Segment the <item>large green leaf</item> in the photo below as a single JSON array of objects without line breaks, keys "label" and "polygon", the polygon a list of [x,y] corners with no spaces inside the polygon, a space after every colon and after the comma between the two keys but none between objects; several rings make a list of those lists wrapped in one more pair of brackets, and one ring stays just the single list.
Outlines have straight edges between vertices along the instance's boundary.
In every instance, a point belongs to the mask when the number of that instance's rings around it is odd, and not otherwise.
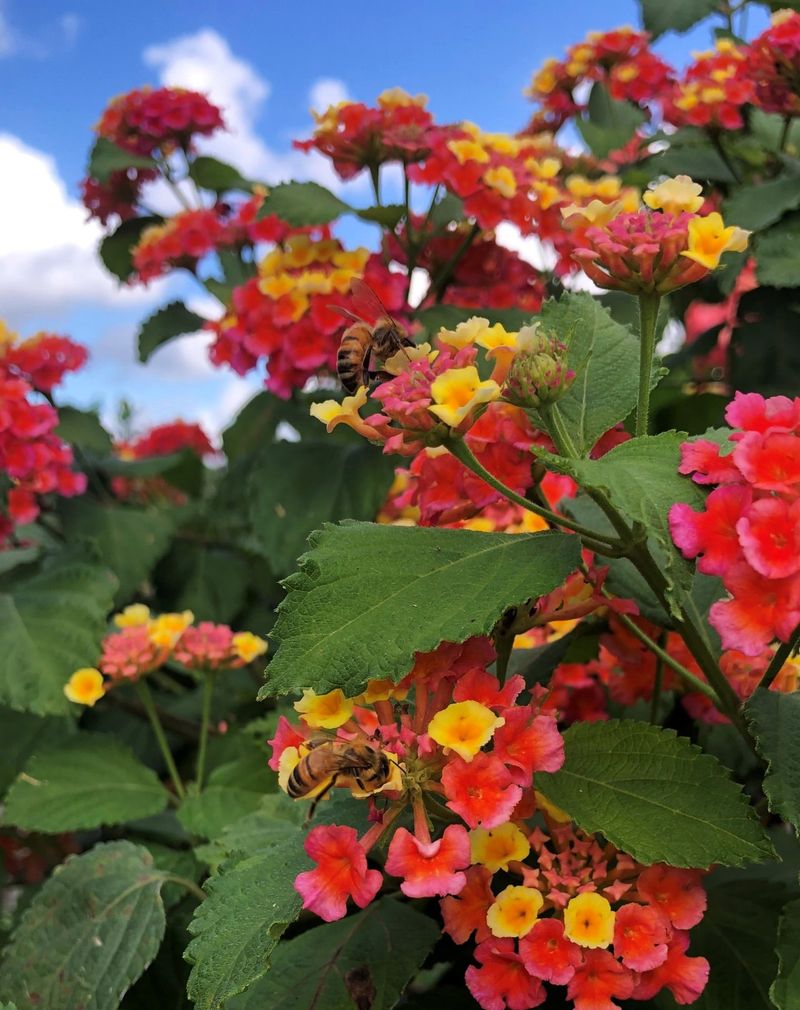
[{"label": "large green leaf", "polygon": [[554,532],[508,535],[467,531],[346,523],[313,533],[310,551],[300,559],[300,570],[287,580],[288,595],[281,605],[273,635],[281,647],[268,668],[268,679],[259,697],[312,687],[320,693],[339,687],[349,695],[356,695],[369,678],[387,677],[397,681],[411,669],[415,651],[429,651],[444,641],[462,641],[471,636],[489,633],[505,609],[554,590],[579,563],[579,540],[571,535]]},{"label": "large green leaf", "polygon": [[112,449],[112,439],[103,427],[96,412],[92,411],[86,411],[70,406],[59,406],[58,410],[59,420],[55,433],[65,441],[82,449],[87,449],[100,454],[110,453]]},{"label": "large green leaf", "polygon": [[[708,888],[708,909],[701,923],[692,929],[689,956],[706,956],[711,967],[708,983],[700,998],[692,1004],[693,1010],[776,1010],[769,997],[769,988],[777,970],[775,947],[778,920],[785,893],[782,887],[771,882],[745,879],[722,883],[712,883]],[[664,991],[654,1001],[659,1010],[676,1010],[676,1002]]]},{"label": "large green leaf", "polygon": [[63,693],[64,685],[75,670],[96,663],[117,583],[112,573],[106,568],[68,553],[34,575],[12,580],[0,594],[0,702],[14,709],[41,715],[69,714],[71,708]]},{"label": "large green leaf", "polygon": [[250,516],[254,533],[276,574],[282,576],[293,570],[297,558],[304,550],[309,533],[325,523],[342,519],[373,520],[385,499],[393,478],[394,462],[363,441],[343,444],[328,440],[308,443],[277,443],[266,448],[250,475],[247,499],[250,503]]},{"label": "large green leaf", "polygon": [[634,438],[617,446],[600,459],[573,460],[555,456],[536,447],[536,453],[548,467],[573,477],[583,488],[603,491],[617,510],[630,522],[642,524],[660,556],[668,583],[668,595],[676,617],[681,603],[690,592],[693,568],[683,557],[673,543],[669,532],[668,515],[671,506],[677,502],[687,503],[698,511],[703,507],[705,495],[702,489],[690,479],[679,474],[680,446],[689,437],[684,433],[669,431],[658,435]]},{"label": "large green leaf", "polygon": [[177,300],[167,304],[148,317],[141,325],[138,336],[138,354],[140,362],[147,362],[155,351],[169,341],[181,335],[193,333],[202,329],[208,319],[190,310],[182,301]]},{"label": "large green leaf", "polygon": [[8,791],[2,823],[26,830],[56,833],[116,824],[158,813],[165,808],[169,795],[152,770],[139,762],[130,750],[111,738],[82,734],[75,738],[34,756]]},{"label": "large green leaf", "polygon": [[[544,304],[541,315],[542,327],[568,343],[568,364],[576,373],[575,383],[558,402],[558,408],[580,455],[587,455],[601,436],[630,413],[636,405],[638,393],[638,373],[639,339],[628,327],[617,322],[598,300],[586,293],[570,294],[558,300],[549,300]],[[654,385],[661,373],[658,368],[653,373]]]},{"label": "large green leaf", "polygon": [[131,168],[156,168],[156,163],[152,158],[135,154],[120,147],[103,137],[98,137],[91,151],[87,174],[102,183],[107,181],[112,173]]},{"label": "large green leaf", "polygon": [[385,897],[357,914],[338,922],[318,926],[279,946],[273,956],[269,972],[249,990],[229,1003],[229,1010],[360,1010],[391,1010],[439,937],[439,928],[432,919],[389,897]]},{"label": "large green leaf", "polygon": [[352,208],[316,182],[289,182],[274,186],[270,189],[259,213],[259,217],[276,214],[289,224],[297,227],[327,224],[344,214],[352,213]]},{"label": "large green leaf", "polygon": [[0,997],[14,1000],[20,1010],[116,1010],[124,993],[155,957],[165,930],[165,918],[160,892],[164,876],[155,868],[149,851],[126,840],[99,845],[83,855],[71,857],[54,871],[23,916],[0,966]]},{"label": "large green leaf", "polygon": [[64,501],[61,507],[64,530],[68,539],[85,538],[94,540],[102,557],[117,577],[119,584],[116,600],[120,602],[127,600],[150,574],[156,563],[167,549],[175,523],[173,515],[165,509],[143,508],[78,499]]},{"label": "large green leaf", "polygon": [[800,899],[795,899],[786,905],[780,920],[777,943],[777,953],[779,961],[778,973],[770,989],[770,995],[775,1006],[781,1010],[795,1010],[800,1004]]},{"label": "large green leaf", "polygon": [[62,744],[74,731],[74,724],[68,719],[51,716],[41,717],[0,706],[0,738],[3,742],[0,752],[0,798],[25,765],[32,754]]},{"label": "large green leaf", "polygon": [[[757,279],[761,285],[777,288],[797,288],[800,282],[800,214],[795,213],[781,221],[775,226],[759,235],[755,243],[756,271]],[[800,178],[795,183],[800,190]]]},{"label": "large green leaf", "polygon": [[178,818],[183,826],[193,834],[210,839],[218,837],[225,828],[258,809],[265,794],[276,789],[276,775],[269,768],[263,755],[259,754],[255,768],[247,759],[230,762],[215,769],[209,777],[208,785],[201,793],[187,796],[178,811]]},{"label": "large green leaf", "polygon": [[594,155],[603,159],[612,151],[623,147],[630,139],[636,130],[645,120],[645,113],[637,106],[627,101],[621,101],[613,99],[604,85],[597,82],[592,86],[588,106],[588,119],[578,118],[575,125]]},{"label": "large green leaf", "polygon": [[170,609],[180,611],[187,609],[192,610],[198,620],[229,623],[241,608],[245,600],[250,572],[245,556],[226,547],[218,547],[176,538],[169,551],[162,559],[156,571],[156,579],[160,592],[166,594]]},{"label": "large green leaf", "polygon": [[193,965],[187,992],[198,1010],[215,1010],[224,1006],[231,997],[243,991],[267,972],[271,955],[283,932],[298,917],[302,901],[293,884],[298,873],[310,868],[310,861],[303,851],[303,836],[299,830],[287,837],[282,836],[275,845],[243,858],[233,857],[221,866],[218,873],[205,883],[207,898],[197,909],[190,928],[193,938],[186,951],[186,957]]},{"label": "large green leaf", "polygon": [[163,218],[155,216],[148,216],[135,218],[121,222],[114,232],[104,238],[100,244],[99,255],[105,267],[121,281],[127,281],[134,272],[132,253],[133,247],[137,245],[144,231],[150,226],[162,223]]},{"label": "large green leaf", "polygon": [[800,693],[789,694],[758,689],[747,702],[745,712],[756,741],[758,751],[768,763],[768,769],[763,785],[771,810],[793,825],[796,829],[800,829]]},{"label": "large green leaf", "polygon": [[566,757],[562,769],[552,774],[538,773],[536,783],[544,795],[567,812],[585,831],[598,832],[642,863],[663,862],[680,867],[707,867],[713,864],[736,866],[769,858],[775,853],[740,788],[716,760],[673,732],[638,721],[614,721],[575,724],[565,732]]},{"label": "large green leaf", "polygon": [[751,230],[761,230],[778,221],[787,211],[796,209],[800,204],[800,177],[792,176],[772,180],[757,186],[742,187],[724,202],[722,210],[726,224],[734,225]]},{"label": "large green leaf", "polygon": [[685,32],[698,22],[718,10],[719,6],[717,0],[671,0],[667,3],[662,0],[639,0],[642,10],[643,27],[656,38],[668,31]]},{"label": "large green leaf", "polygon": [[213,157],[207,156],[198,156],[192,160],[189,170],[189,176],[199,187],[219,193],[232,190],[240,190],[251,193],[254,184],[239,173],[236,168]]}]

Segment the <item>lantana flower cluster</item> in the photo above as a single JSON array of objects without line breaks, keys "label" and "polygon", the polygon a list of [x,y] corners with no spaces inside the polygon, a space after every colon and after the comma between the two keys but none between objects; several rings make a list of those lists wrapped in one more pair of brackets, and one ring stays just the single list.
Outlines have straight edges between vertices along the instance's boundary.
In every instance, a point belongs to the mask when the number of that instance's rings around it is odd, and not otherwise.
[{"label": "lantana flower cluster", "polygon": [[758,104],[765,112],[778,114],[790,117],[800,116],[800,11],[784,9],[773,12],[770,27],[760,34],[749,46],[748,57],[757,91]]},{"label": "lantana flower cluster", "polygon": [[[547,984],[563,986],[577,1010],[615,1006],[611,998],[648,999],[666,987],[684,1004],[701,994],[709,972],[706,960],[687,956],[690,929],[702,919],[706,901],[700,871],[640,866],[627,855],[572,828],[569,817],[535,791],[536,772],[557,770],[563,762],[563,744],[554,715],[542,711],[543,691],[533,691],[527,704],[518,702],[525,681],[517,674],[502,684],[487,668],[495,657],[489,639],[478,637],[459,645],[444,643],[431,653],[417,654],[413,669],[401,682],[369,681],[362,695],[349,699],[338,689],[320,696],[308,689],[295,707],[301,719],[299,727],[280,717],[270,762],[285,789],[295,769],[319,742],[313,735],[327,730],[330,739],[383,752],[391,761],[391,774],[375,788],[362,788],[351,779],[316,782],[310,800],[340,784],[368,802],[370,826],[361,834],[353,827],[334,824],[311,827],[304,847],[314,866],[294,882],[306,908],[329,922],[345,916],[349,899],[363,909],[374,899],[388,877],[399,878],[402,893],[411,898],[439,898],[444,932],[460,945],[474,937],[476,963],[466,971],[466,984],[483,1010],[525,1010],[545,1002]],[[382,859],[382,870],[367,861]]]},{"label": "lantana flower cluster", "polygon": [[85,667],[74,672],[64,687],[64,693],[70,701],[91,707],[117,684],[135,681],[159,668],[171,659],[195,671],[211,671],[238,668],[250,663],[267,652],[267,642],[250,632],[235,632],[226,625],[209,622],[194,623],[194,613],[187,611],[154,615],[145,604],[131,604],[112,618],[116,630],[107,634],[102,643],[102,652],[97,667]]},{"label": "lantana flower cluster", "polygon": [[719,266],[721,255],[728,251],[740,252],[746,250],[749,233],[735,226],[727,226],[717,211],[704,215],[700,213],[704,203],[701,186],[685,175],[656,184],[643,195],[646,207],[626,213],[617,205],[591,204],[587,207],[569,207],[562,212],[569,225],[579,230],[581,241],[572,256],[591,279],[602,288],[626,291],[634,295],[649,294],[661,295],[702,279]]},{"label": "lantana flower cluster", "polygon": [[[117,443],[114,450],[120,459],[133,461],[171,455],[183,451],[190,451],[203,459],[216,451],[200,424],[177,420],[156,426],[134,439]],[[159,475],[141,477],[113,476],[111,482],[112,490],[118,499],[138,501],[144,503],[156,501],[168,501],[178,505],[186,502],[186,495]]]},{"label": "lantana flower cluster", "polygon": [[22,341],[0,323],[0,491],[3,500],[0,506],[0,548],[6,545],[16,525],[34,522],[40,512],[40,496],[52,493],[67,497],[82,494],[86,487],[86,475],[73,470],[73,449],[54,433],[59,421],[57,410],[44,396],[60,383],[66,373],[81,368],[86,360],[86,349],[65,337],[42,332]]},{"label": "lantana flower cluster", "polygon": [[756,393],[738,393],[726,409],[726,421],[735,429],[724,446],[702,438],[683,444],[680,471],[702,485],[715,485],[699,514],[686,504],[672,505],[669,516],[672,538],[687,558],[697,558],[698,571],[721,577],[731,598],[713,603],[709,615],[726,648],[737,649],[747,656],[758,656],[775,638],[786,643],[800,620],[800,398],[764,397]]},{"label": "lantana flower cluster", "polygon": [[[98,136],[137,156],[162,160],[169,157],[175,150],[192,151],[194,137],[209,136],[224,126],[221,110],[200,93],[182,88],[164,87],[156,89],[146,87],[130,91],[112,100],[104,111],[95,129]],[[103,179],[88,177],[82,183],[84,203],[91,215],[105,224],[113,215],[125,220],[135,217],[143,186],[157,177],[158,169],[146,165],[113,171]]]},{"label": "lantana flower cluster", "polygon": [[736,130],[743,126],[742,110],[745,105],[753,103],[756,97],[756,78],[750,63],[748,47],[736,43],[728,38],[720,38],[712,51],[697,54],[682,79],[674,84],[672,90],[668,91],[663,103],[663,114],[666,121],[676,126],[710,127],[719,130]]},{"label": "lantana flower cluster", "polygon": [[548,59],[534,75],[526,94],[539,104],[539,108],[528,128],[529,132],[556,131],[569,119],[582,111],[583,105],[575,93],[578,86],[587,82],[598,82],[607,86],[613,98],[645,104],[658,98],[674,76],[674,71],[649,49],[650,35],[646,32],[623,27],[605,32],[590,32],[583,41],[569,47],[564,60]]},{"label": "lantana flower cluster", "polygon": [[348,292],[353,278],[363,279],[375,292],[389,311],[403,316],[405,281],[401,275],[390,273],[379,256],[363,248],[348,250],[324,228],[293,231],[260,262],[258,276],[233,290],[232,310],[221,321],[208,325],[216,337],[209,353],[214,364],[228,364],[239,374],[245,374],[266,357],[268,361],[267,389],[286,398],[296,388],[301,388],[309,378],[323,372],[335,374],[336,357],[343,330],[349,324],[335,307],[350,307]]}]

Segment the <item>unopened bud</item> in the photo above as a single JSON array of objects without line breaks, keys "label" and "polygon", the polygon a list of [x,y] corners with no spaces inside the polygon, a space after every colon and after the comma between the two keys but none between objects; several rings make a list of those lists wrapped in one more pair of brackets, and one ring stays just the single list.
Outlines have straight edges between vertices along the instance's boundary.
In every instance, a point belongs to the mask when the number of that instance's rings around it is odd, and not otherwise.
[{"label": "unopened bud", "polygon": [[567,367],[567,348],[564,343],[541,332],[534,326],[521,331],[517,343],[517,351],[510,366],[503,391],[504,398],[515,405],[527,408],[537,408],[557,401],[571,386],[575,378],[575,371]]}]

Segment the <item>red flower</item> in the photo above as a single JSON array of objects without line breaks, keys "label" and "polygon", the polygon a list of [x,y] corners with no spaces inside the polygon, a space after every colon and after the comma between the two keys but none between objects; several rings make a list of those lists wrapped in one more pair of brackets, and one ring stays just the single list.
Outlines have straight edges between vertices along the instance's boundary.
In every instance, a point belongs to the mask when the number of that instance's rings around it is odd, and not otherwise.
[{"label": "red flower", "polygon": [[738,442],[733,454],[734,462],[746,479],[753,487],[767,491],[787,492],[797,493],[797,486],[800,482],[800,438],[797,434],[778,431],[771,431],[764,435],[754,432],[745,433]]},{"label": "red flower", "polygon": [[469,836],[461,825],[448,825],[441,838],[430,842],[423,842],[405,828],[399,828],[393,835],[388,851],[385,867],[386,873],[404,878],[400,886],[403,893],[410,897],[427,897],[457,894],[465,887],[467,879],[463,870],[470,865],[470,849]]},{"label": "red flower", "polygon": [[598,949],[586,949],[584,953],[584,961],[576,970],[568,985],[567,997],[574,1000],[575,1010],[618,1010],[618,1005],[611,998],[627,999],[632,995],[635,982],[634,974],[621,965],[609,951]]},{"label": "red flower", "polygon": [[493,939],[479,945],[474,952],[481,967],[470,966],[465,973],[466,984],[472,995],[484,1010],[530,1010],[544,1002],[546,993],[541,981],[528,974],[520,956],[514,951],[514,941],[510,939]]},{"label": "red flower", "polygon": [[143,87],[114,98],[109,104],[96,127],[96,132],[124,149],[143,155],[150,155],[156,148],[167,154],[176,147],[188,148],[194,135],[208,136],[224,125],[220,111],[201,93],[180,88],[155,88]]},{"label": "red flower", "polygon": [[301,734],[284,716],[280,716],[277,723],[275,736],[267,742],[273,751],[268,763],[270,768],[277,772],[279,768],[281,755],[286,748],[291,746],[297,747],[302,743],[306,742],[306,737]]},{"label": "red flower", "polygon": [[663,963],[667,956],[667,942],[670,932],[662,915],[655,908],[628,902],[616,911],[613,944],[615,956],[619,957],[625,966],[636,971],[648,971]]},{"label": "red flower", "polygon": [[722,638],[723,647],[737,649],[749,656],[756,656],[776,637],[786,642],[800,619],[800,575],[777,580],[767,578],[752,570],[745,561],[725,573],[723,582],[734,598],[715,602],[709,610],[710,621]]},{"label": "red flower", "polygon": [[777,396],[766,398],[757,393],[745,393],[737,391],[733,399],[726,407],[725,416],[727,423],[732,427],[748,432],[757,432],[763,434],[773,431],[793,431],[800,427],[800,398],[791,399],[784,396]]},{"label": "red flower", "polygon": [[737,522],[736,529],[746,559],[757,572],[771,579],[784,578],[800,571],[800,498],[790,504],[783,499],[770,497],[757,500]]},{"label": "red flower", "polygon": [[683,1005],[695,1002],[703,991],[708,980],[710,968],[709,963],[704,957],[688,957],[685,953],[689,945],[689,936],[687,932],[676,931],[669,943],[667,958],[661,965],[641,975],[632,997],[638,1000],[649,1000],[664,987],[668,988],[678,1004]]},{"label": "red flower", "polygon": [[545,981],[558,985],[565,985],[569,983],[582,959],[581,948],[565,937],[563,922],[555,918],[548,918],[537,921],[532,930],[519,941],[519,952],[529,973]]},{"label": "red flower", "polygon": [[453,756],[443,770],[441,778],[447,800],[447,806],[460,816],[472,828],[479,826],[486,828],[495,827],[509,820],[512,812],[522,795],[522,788],[514,782],[512,775],[499,758],[481,751],[469,763],[457,756]]},{"label": "red flower", "polygon": [[512,705],[525,686],[525,679],[519,675],[512,676],[501,686],[497,677],[480,667],[476,667],[462,676],[456,681],[453,692],[453,698],[456,702],[474,700],[489,708],[501,709]]},{"label": "red flower", "polygon": [[520,706],[503,711],[505,724],[496,730],[493,739],[493,755],[509,766],[513,780],[519,785],[526,787],[530,786],[534,772],[539,771],[555,772],[562,767],[564,760],[564,743],[554,718],[548,715],[535,715],[533,706]]},{"label": "red flower", "polygon": [[493,875],[490,870],[482,866],[472,866],[466,870],[466,884],[456,896],[447,896],[441,900],[440,907],[444,923],[444,930],[458,944],[464,944],[474,931],[475,942],[480,943],[490,937],[491,933],[486,922],[486,914],[494,899],[490,884]]},{"label": "red flower", "polygon": [[372,901],[383,883],[380,871],[368,869],[366,853],[360,844],[355,829],[348,827],[331,825],[312,828],[305,841],[304,848],[309,857],[317,864],[316,868],[298,875],[294,886],[303,899],[303,908],[311,910],[325,921],[330,922],[345,917],[348,897],[352,897],[358,907],[364,908]]},{"label": "red flower", "polygon": [[673,540],[687,559],[703,554],[696,566],[700,571],[712,575],[723,575],[734,564],[742,559],[742,550],[737,533],[737,524],[752,503],[752,491],[746,486],[738,485],[718,487],[706,498],[705,511],[697,513],[688,504],[678,503],[672,506],[669,512],[669,525]]},{"label": "red flower", "polygon": [[677,929],[690,929],[701,921],[707,905],[706,893],[702,885],[702,871],[674,868],[659,863],[645,869],[638,878],[637,888],[641,897],[650,904],[661,911],[670,923]]}]

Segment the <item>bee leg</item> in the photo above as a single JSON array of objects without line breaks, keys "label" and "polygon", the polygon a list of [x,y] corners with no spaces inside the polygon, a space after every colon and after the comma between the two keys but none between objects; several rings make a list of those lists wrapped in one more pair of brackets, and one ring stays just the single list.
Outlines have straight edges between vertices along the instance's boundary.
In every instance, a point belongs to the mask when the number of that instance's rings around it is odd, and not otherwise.
[{"label": "bee leg", "polygon": [[318,804],[330,791],[335,785],[338,778],[338,772],[331,777],[329,782],[323,790],[314,798],[305,821],[305,825],[308,825],[313,818],[316,809]]},{"label": "bee leg", "polygon": [[367,791],[364,784],[362,780],[359,776],[355,776],[355,780],[359,788],[363,792]]}]

